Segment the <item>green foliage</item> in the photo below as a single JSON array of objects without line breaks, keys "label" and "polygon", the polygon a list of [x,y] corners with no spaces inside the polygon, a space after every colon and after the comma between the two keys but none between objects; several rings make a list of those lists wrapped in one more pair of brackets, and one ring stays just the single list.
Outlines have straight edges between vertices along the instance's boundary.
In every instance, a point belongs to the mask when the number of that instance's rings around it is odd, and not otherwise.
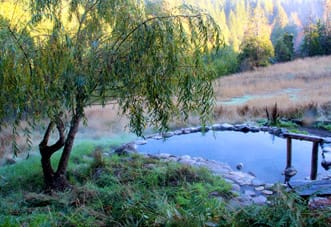
[{"label": "green foliage", "polygon": [[[93,0],[49,1],[29,0],[31,14],[29,19],[13,23],[12,19],[6,20],[0,17],[0,127],[9,123],[13,128],[13,134],[17,135],[17,128],[22,121],[26,121],[28,126],[26,131],[29,136],[32,128],[46,119],[50,121],[40,146],[44,176],[47,187],[62,189],[68,186],[64,178],[75,137],[81,120],[85,118],[84,108],[93,105],[104,105],[109,102],[119,104],[122,114],[128,115],[130,129],[140,136],[147,126],[153,125],[160,131],[168,131],[168,123],[174,117],[188,117],[190,112],[199,115],[203,126],[210,118],[214,101],[212,84],[213,72],[206,67],[203,57],[209,55],[211,50],[217,50],[222,41],[220,37],[220,29],[211,16],[193,7],[183,6],[171,11],[166,11],[147,13],[143,1],[127,0],[120,1],[104,0]],[[48,164],[51,156],[63,147],[63,151],[56,170]],[[51,130],[56,127],[59,133],[59,140],[52,146],[48,146]],[[65,134],[65,125],[70,129]]]},{"label": "green foliage", "polygon": [[303,43],[301,47],[302,54],[305,56],[327,55],[331,55],[331,35],[330,28],[327,28],[326,24],[319,20],[315,23],[317,24],[311,23],[305,28],[305,35]]},{"label": "green foliage", "polygon": [[[109,157],[100,157],[92,154],[93,149],[97,144],[89,145],[91,149],[84,150],[82,143],[74,153],[81,152],[90,159],[81,157],[75,161],[77,165],[70,168],[71,180],[76,182],[77,187],[71,191],[53,193],[49,195],[40,193],[41,187],[40,183],[33,183],[34,174],[40,171],[35,158],[19,163],[14,166],[0,168],[0,176],[5,172],[13,173],[9,176],[17,181],[8,181],[12,186],[1,187],[0,220],[1,225],[10,226],[34,225],[41,226],[141,226],[206,226],[210,225],[229,226],[245,226],[249,225],[260,226],[329,226],[330,210],[310,210],[305,201],[296,195],[278,188],[276,196],[270,200],[270,204],[265,206],[253,206],[234,208],[227,204],[227,199],[231,198],[231,186],[219,177],[215,176],[205,169],[191,167],[171,162],[162,162],[158,160],[137,155],[129,156],[121,156],[113,155]],[[23,175],[12,170],[28,168],[31,175]],[[28,188],[15,186],[20,181],[25,184],[30,180],[33,187]]]},{"label": "green foliage", "polygon": [[275,47],[275,55],[276,61],[281,62],[291,61],[293,58],[294,52],[293,35],[286,33],[284,33],[282,37],[277,40]]},{"label": "green foliage", "polygon": [[218,52],[213,55],[212,56],[212,60],[211,67],[215,70],[216,74],[216,78],[217,77],[234,73],[238,71],[238,57],[237,59],[238,54],[229,46],[224,46],[226,47],[221,48]]},{"label": "green foliage", "polygon": [[326,123],[320,122],[318,123],[317,123],[316,127],[319,128],[324,129],[330,131],[331,131],[331,123]]},{"label": "green foliage", "polygon": [[241,46],[241,51],[239,55],[238,54],[238,59],[240,63],[240,66],[241,70],[251,70],[255,68],[256,67],[266,66],[269,64],[270,60],[274,55],[274,50],[272,44],[270,40],[257,37],[246,37]]},{"label": "green foliage", "polygon": [[161,130],[166,130],[168,121],[174,113],[196,111],[205,123],[211,111],[213,95],[211,84],[212,72],[205,68],[202,57],[209,52],[207,45],[219,46],[220,42],[218,27],[210,16],[188,7],[183,7],[177,10],[178,14],[164,13],[150,15],[145,13],[143,4],[135,1],[81,1],[31,1],[33,23],[22,32],[27,35],[37,33],[32,29],[47,20],[51,27],[46,26],[29,40],[22,39],[22,34],[13,35],[11,26],[1,26],[2,41],[1,64],[1,86],[0,95],[1,106],[14,105],[15,114],[0,111],[0,124],[4,124],[5,118],[12,117],[18,122],[25,111],[30,110],[29,120],[39,120],[41,116],[52,119],[64,112],[71,116],[84,116],[83,108],[92,104],[104,104],[113,100],[119,103],[124,113],[131,117],[130,125],[133,131],[140,134],[148,123],[154,124]]},{"label": "green foliage", "polygon": [[[225,205],[210,193],[215,193],[226,198],[230,197],[231,186],[219,177],[215,177],[207,169],[199,169],[174,163],[163,162],[150,158],[146,158],[139,155],[127,156],[122,157],[115,155],[107,158],[93,155],[78,147],[77,148],[94,160],[83,158],[75,161],[76,165],[70,168],[72,174],[70,178],[79,187],[71,191],[46,195],[39,193],[29,193],[29,189],[19,195],[20,190],[16,186],[3,188],[1,192],[2,202],[0,206],[0,222],[12,225],[21,225],[25,223],[33,223],[37,225],[135,225],[143,226],[160,225],[167,225],[183,223],[200,226],[209,221],[217,220],[220,214],[225,211]],[[31,180],[30,175],[23,175],[24,179]],[[26,165],[29,161],[17,165]],[[39,171],[34,168],[30,171],[35,172]]]}]

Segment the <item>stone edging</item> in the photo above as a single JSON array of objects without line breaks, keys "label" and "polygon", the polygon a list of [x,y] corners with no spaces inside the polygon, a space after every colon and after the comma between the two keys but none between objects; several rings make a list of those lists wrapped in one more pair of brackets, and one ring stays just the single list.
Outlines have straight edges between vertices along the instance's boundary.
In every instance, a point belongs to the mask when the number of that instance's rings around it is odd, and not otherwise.
[{"label": "stone edging", "polygon": [[[240,171],[235,171],[227,164],[198,157],[191,157],[187,155],[177,157],[173,155],[161,153],[162,154],[146,154],[147,156],[159,159],[163,161],[173,161],[188,165],[205,167],[212,171],[213,173],[222,177],[228,182],[232,184],[232,191],[240,196],[230,202],[234,206],[238,206],[254,204],[260,204],[262,205],[267,203],[267,197],[275,193],[272,189],[274,188],[274,184],[267,184],[257,179],[253,174]],[[221,124],[215,124],[211,126],[201,127],[191,127],[164,133],[159,133],[145,137],[144,139],[125,144],[116,149],[115,152],[119,154],[136,152],[137,145],[143,145],[147,143],[149,139],[154,139],[158,140],[165,139],[175,136],[201,132],[216,131],[234,131],[246,133],[250,132],[254,133],[261,132],[266,132],[278,137],[282,137],[288,130],[283,128],[264,126],[258,126],[246,124],[236,124],[234,125],[226,123]],[[326,144],[322,144],[323,153],[331,153],[331,137]]]}]

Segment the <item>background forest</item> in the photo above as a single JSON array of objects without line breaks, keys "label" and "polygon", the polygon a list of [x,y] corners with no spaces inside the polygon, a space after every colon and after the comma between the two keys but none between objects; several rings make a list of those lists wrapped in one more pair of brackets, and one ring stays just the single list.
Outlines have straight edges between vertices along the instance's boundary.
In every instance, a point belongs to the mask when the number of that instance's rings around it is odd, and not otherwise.
[{"label": "background forest", "polygon": [[170,10],[177,5],[184,3],[196,6],[207,11],[215,20],[220,26],[224,40],[225,46],[215,58],[214,65],[218,76],[235,72],[239,70],[243,71],[274,63],[292,60],[296,57],[300,57],[330,54],[331,40],[330,42],[331,0],[295,0],[291,1],[279,0],[210,0],[197,1],[195,0],[175,1],[165,0],[163,1],[148,1],[150,8],[156,10],[155,7],[161,5],[163,9],[165,8]]},{"label": "background forest", "polygon": [[[213,65],[218,76],[229,74],[240,71],[250,70],[260,66],[265,66],[271,63],[283,62],[292,60],[296,57],[302,57],[320,55],[329,55],[331,52],[331,40],[330,36],[331,22],[331,0],[295,0],[291,1],[281,0],[182,0],[146,0],[146,8],[151,14],[162,11],[166,13],[183,4],[191,5],[204,10],[213,17],[218,25],[220,26],[225,46],[215,55]],[[1,1],[0,14],[4,18],[12,20],[14,18],[18,21],[28,17],[26,14],[28,5],[21,1],[20,5],[15,1],[6,1]]]}]

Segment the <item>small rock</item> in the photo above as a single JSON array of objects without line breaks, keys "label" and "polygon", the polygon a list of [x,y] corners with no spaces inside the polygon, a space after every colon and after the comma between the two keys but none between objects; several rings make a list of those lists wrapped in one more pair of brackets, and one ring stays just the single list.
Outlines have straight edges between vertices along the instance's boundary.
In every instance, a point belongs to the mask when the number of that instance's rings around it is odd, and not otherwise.
[{"label": "small rock", "polygon": [[245,190],[244,193],[244,195],[252,197],[257,195],[256,194],[254,191],[249,190]]},{"label": "small rock", "polygon": [[256,189],[254,190],[258,191],[262,191],[266,188],[263,186],[259,186],[254,188]]},{"label": "small rock", "polygon": [[201,132],[202,131],[202,127],[193,127],[192,129],[191,127],[191,132],[194,133]]},{"label": "small rock", "polygon": [[244,164],[242,163],[238,163],[236,166],[237,171],[238,170],[242,170],[244,166]]},{"label": "small rock", "polygon": [[239,131],[246,133],[250,132],[250,128],[247,126],[243,126],[239,128]]},{"label": "small rock", "polygon": [[164,138],[169,138],[175,135],[175,133],[171,132],[165,132],[167,133],[163,133],[162,136]]},{"label": "small rock", "polygon": [[331,167],[331,161],[322,160],[321,164],[322,166],[325,170],[329,170]]},{"label": "small rock", "polygon": [[267,184],[266,183],[264,187],[267,189],[270,189],[274,187],[274,184],[268,183]]},{"label": "small rock", "polygon": [[233,130],[234,128],[234,126],[230,124],[226,123],[222,124],[221,123],[221,128],[219,129],[224,130]]},{"label": "small rock", "polygon": [[164,139],[163,136],[159,135],[156,135],[152,138],[156,140],[160,140]]},{"label": "small rock", "polygon": [[267,198],[265,196],[259,195],[261,196],[253,197],[252,200],[254,204],[263,205],[267,202]]},{"label": "small rock", "polygon": [[273,195],[273,192],[269,190],[263,190],[262,193],[266,195]]},{"label": "small rock", "polygon": [[262,126],[264,127],[260,127],[260,130],[264,132],[268,132],[270,128],[266,126]]},{"label": "small rock", "polygon": [[207,222],[206,221],[205,226],[210,227],[214,227],[218,226],[218,224],[213,222]]},{"label": "small rock", "polygon": [[126,144],[125,144],[121,146],[114,150],[116,151],[113,151],[119,155],[125,155],[133,153],[137,153],[137,145],[134,143],[128,143]]},{"label": "small rock", "polygon": [[251,205],[252,197],[251,196],[243,194],[242,196],[241,194],[241,196],[237,198],[237,200],[243,203],[250,202]]},{"label": "small rock", "polygon": [[215,131],[218,131],[222,129],[222,125],[220,124],[216,124],[212,125],[211,129]]},{"label": "small rock", "polygon": [[11,165],[16,164],[16,160],[12,158],[7,158],[5,162],[6,165]]},{"label": "small rock", "polygon": [[182,128],[182,133],[185,134],[190,134],[191,133],[191,129],[189,128],[184,128],[183,130]]},{"label": "small rock", "polygon": [[191,159],[191,156],[187,155],[184,155],[179,158],[181,159]]},{"label": "small rock", "polygon": [[136,143],[134,144],[139,145],[143,145],[147,144],[147,140],[138,140],[134,142]]},{"label": "small rock", "polygon": [[195,163],[195,161],[191,159],[179,159],[178,162],[182,164],[189,165],[194,165]]},{"label": "small rock", "polygon": [[256,133],[260,131],[261,130],[257,127],[253,126],[254,127],[250,127],[250,131],[254,133]]},{"label": "small rock", "polygon": [[232,184],[232,190],[235,191],[239,192],[241,189],[241,187],[237,184],[233,183],[235,184]]},{"label": "small rock", "polygon": [[252,180],[252,185],[258,187],[256,186],[261,186],[265,184],[260,180],[255,178],[255,179]]},{"label": "small rock", "polygon": [[331,206],[331,197],[316,197],[311,199],[310,199],[308,203],[309,207],[312,209],[316,209],[327,208]]},{"label": "small rock", "polygon": [[198,162],[202,162],[206,160],[205,159],[201,157],[196,157],[192,158],[192,159]]},{"label": "small rock", "polygon": [[182,135],[182,131],[180,130],[176,130],[175,132],[174,130],[174,135]]},{"label": "small rock", "polygon": [[224,178],[224,179],[227,183],[234,184],[235,184],[234,181],[233,181],[230,179]]},{"label": "small rock", "polygon": [[177,159],[179,158],[170,156],[167,160],[166,158],[166,161],[171,161],[176,162],[179,160]]},{"label": "small rock", "polygon": [[171,155],[167,153],[161,153],[157,155],[159,156],[158,157],[162,159],[168,159]]}]

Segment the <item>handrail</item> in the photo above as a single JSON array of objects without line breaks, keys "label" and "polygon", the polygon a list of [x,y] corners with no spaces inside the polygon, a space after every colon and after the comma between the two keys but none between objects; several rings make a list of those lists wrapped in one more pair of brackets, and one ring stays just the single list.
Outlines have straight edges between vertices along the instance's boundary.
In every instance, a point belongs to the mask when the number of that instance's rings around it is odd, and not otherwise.
[{"label": "handrail", "polygon": [[292,139],[301,140],[303,140],[313,142],[312,153],[311,164],[311,168],[310,179],[312,180],[316,180],[317,176],[318,160],[318,146],[319,144],[324,142],[325,140],[321,137],[308,135],[292,133],[284,133],[283,135],[287,140],[287,154],[286,167],[284,172],[285,174],[285,184],[289,181],[291,177],[295,175],[296,170],[294,174],[286,174],[294,171],[288,171],[294,169],[292,166]]}]

